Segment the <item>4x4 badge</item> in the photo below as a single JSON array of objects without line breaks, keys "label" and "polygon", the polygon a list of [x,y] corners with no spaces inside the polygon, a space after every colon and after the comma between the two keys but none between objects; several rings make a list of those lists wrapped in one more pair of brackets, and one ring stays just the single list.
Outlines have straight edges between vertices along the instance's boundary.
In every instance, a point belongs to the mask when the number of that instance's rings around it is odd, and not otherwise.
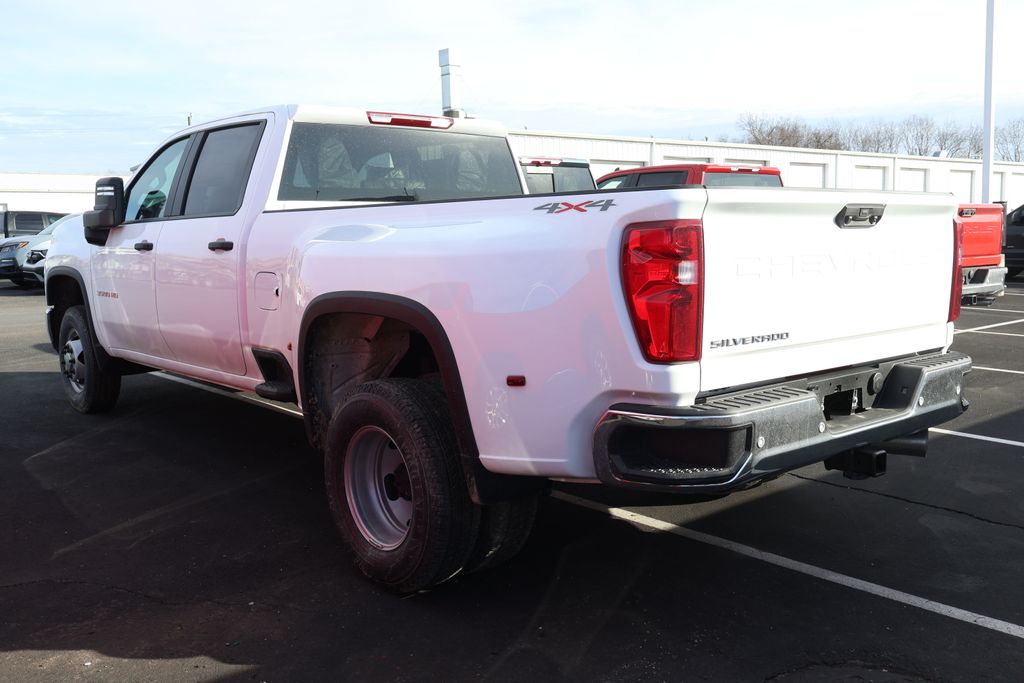
[{"label": "4x4 badge", "polygon": [[543,210],[550,214],[569,212],[570,211],[586,212],[592,209],[598,209],[603,212],[616,205],[611,198],[605,200],[590,200],[575,204],[567,202],[557,202],[544,204],[535,208],[534,210]]}]

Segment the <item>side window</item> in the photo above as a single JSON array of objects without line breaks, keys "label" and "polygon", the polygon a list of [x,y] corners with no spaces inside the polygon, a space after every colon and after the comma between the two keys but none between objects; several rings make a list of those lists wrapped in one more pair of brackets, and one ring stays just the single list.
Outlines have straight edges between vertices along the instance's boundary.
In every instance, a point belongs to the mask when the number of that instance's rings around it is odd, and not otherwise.
[{"label": "side window", "polygon": [[240,208],[263,127],[257,123],[229,128],[216,130],[207,133],[201,147],[185,201],[184,216],[210,215],[231,215]]},{"label": "side window", "polygon": [[626,186],[629,176],[618,176],[601,182],[598,186],[598,189],[615,189]]},{"label": "side window", "polygon": [[139,175],[129,191],[126,206],[126,221],[134,221],[161,218],[166,215],[168,195],[176,172],[187,144],[188,138],[184,138],[164,149]]},{"label": "side window", "polygon": [[638,174],[637,187],[662,187],[686,184],[687,178],[687,172],[683,171],[681,172],[657,172]]}]

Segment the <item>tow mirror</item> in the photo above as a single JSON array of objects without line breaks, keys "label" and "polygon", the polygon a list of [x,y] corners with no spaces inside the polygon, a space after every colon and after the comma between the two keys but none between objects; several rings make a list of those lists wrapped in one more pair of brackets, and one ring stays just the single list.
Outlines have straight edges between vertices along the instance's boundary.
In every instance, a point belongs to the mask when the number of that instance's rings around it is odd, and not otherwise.
[{"label": "tow mirror", "polygon": [[96,184],[94,210],[85,212],[83,216],[83,223],[85,227],[85,235],[87,242],[102,247],[105,243],[109,230],[122,224],[125,218],[124,185],[123,179],[119,177],[106,177],[98,180]]}]

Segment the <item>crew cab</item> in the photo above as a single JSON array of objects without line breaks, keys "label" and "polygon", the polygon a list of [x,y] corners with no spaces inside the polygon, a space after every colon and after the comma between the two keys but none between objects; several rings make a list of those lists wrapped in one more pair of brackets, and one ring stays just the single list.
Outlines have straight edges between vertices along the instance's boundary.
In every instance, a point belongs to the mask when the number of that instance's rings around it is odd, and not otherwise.
[{"label": "crew cab", "polygon": [[1002,251],[1004,240],[1004,207],[1000,204],[965,204],[958,207],[956,220],[962,222],[963,238],[962,263],[964,281],[963,288],[963,303],[970,305],[977,304],[990,305],[996,298],[1004,294],[1007,271]]},{"label": "crew cab", "polygon": [[[524,195],[522,173],[501,126],[485,121],[291,105],[262,109],[186,129],[162,143],[125,187],[119,177],[97,182],[96,209],[57,228],[45,260],[47,321],[66,395],[74,408],[86,414],[114,409],[123,376],[156,368],[300,406],[309,439],[323,454],[330,513],[363,573],[396,591],[413,591],[514,557],[529,536],[538,500],[553,479],[651,492],[727,495],[815,462],[859,477],[884,473],[886,454],[924,454],[928,428],[960,415],[969,357],[948,351],[961,300],[960,229],[949,195],[705,186]],[[890,296],[894,278],[905,284],[901,297]]]},{"label": "crew cab", "polygon": [[597,188],[602,189],[623,189],[635,187],[664,187],[688,185],[768,187],[783,187],[779,168],[764,166],[743,166],[702,163],[686,164],[658,165],[617,170],[603,176],[597,180]]}]

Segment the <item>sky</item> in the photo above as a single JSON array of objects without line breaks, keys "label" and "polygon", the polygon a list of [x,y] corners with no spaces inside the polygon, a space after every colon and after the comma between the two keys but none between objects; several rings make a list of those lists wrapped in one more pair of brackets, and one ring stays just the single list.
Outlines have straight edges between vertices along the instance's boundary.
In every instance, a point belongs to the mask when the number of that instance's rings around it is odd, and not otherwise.
[{"label": "sky", "polygon": [[[141,162],[164,139],[186,125],[190,113],[196,123],[269,104],[312,103],[414,113],[440,113],[439,49],[451,48],[462,61],[463,106],[471,115],[500,121],[510,128],[697,140],[739,137],[738,118],[745,113],[802,118],[809,122],[867,122],[901,119],[913,114],[966,123],[982,124],[986,0],[703,0],[519,0],[508,2],[448,0],[371,2],[346,0],[121,2],[113,4],[37,0],[31,3],[7,3],[3,13],[4,38],[0,43],[0,172],[121,173]],[[1024,24],[1024,1],[996,0],[996,64],[994,84],[997,123],[1024,117],[1024,51],[1015,36]]]}]

